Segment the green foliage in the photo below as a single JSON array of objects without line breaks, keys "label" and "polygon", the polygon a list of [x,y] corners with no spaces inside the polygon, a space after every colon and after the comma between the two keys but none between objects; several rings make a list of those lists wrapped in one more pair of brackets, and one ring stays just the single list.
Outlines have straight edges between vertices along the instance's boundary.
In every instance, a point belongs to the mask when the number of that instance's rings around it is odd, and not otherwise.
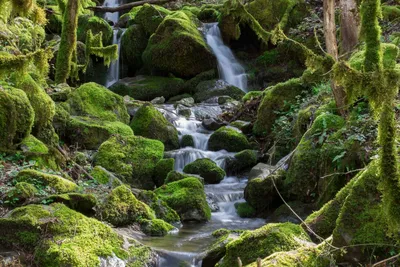
[{"label": "green foliage", "polygon": [[193,162],[186,165],[183,170],[186,173],[191,174],[195,174],[199,175],[204,178],[205,183],[212,184],[216,184],[223,180],[223,179],[226,175],[225,171],[222,168],[218,167],[216,163],[209,159],[205,158],[203,159],[198,159]]}]

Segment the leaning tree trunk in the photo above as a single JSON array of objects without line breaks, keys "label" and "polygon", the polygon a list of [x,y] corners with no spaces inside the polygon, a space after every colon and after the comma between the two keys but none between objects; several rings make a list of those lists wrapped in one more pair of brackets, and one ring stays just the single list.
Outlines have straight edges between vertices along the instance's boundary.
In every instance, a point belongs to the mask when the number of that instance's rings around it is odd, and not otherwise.
[{"label": "leaning tree trunk", "polygon": [[340,0],[341,20],[340,19],[341,39],[341,54],[348,58],[351,52],[358,42],[359,36],[359,18],[358,9],[357,5],[356,0]]},{"label": "leaning tree trunk", "polygon": [[64,12],[62,30],[60,46],[57,54],[56,67],[55,81],[58,83],[65,83],[68,78],[70,74],[72,57],[74,52],[76,48],[77,37],[76,32],[78,21],[78,14],[79,0],[68,0],[66,8]]},{"label": "leaning tree trunk", "polygon": [[[324,28],[325,40],[328,54],[330,54],[336,61],[338,58],[338,49],[336,35],[335,10],[335,0],[324,0],[323,10],[324,16]],[[340,114],[344,117],[346,116],[345,105],[346,98],[346,94],[343,88],[339,86],[332,80],[331,85],[336,104],[337,107]]]}]

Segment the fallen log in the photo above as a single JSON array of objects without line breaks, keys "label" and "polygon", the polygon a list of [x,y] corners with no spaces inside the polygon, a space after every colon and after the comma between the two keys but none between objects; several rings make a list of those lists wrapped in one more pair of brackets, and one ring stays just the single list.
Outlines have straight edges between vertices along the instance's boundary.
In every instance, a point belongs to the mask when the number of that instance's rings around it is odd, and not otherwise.
[{"label": "fallen log", "polygon": [[131,9],[134,7],[143,5],[147,3],[148,4],[159,4],[174,1],[172,0],[142,0],[144,1],[139,1],[121,5],[119,6],[114,7],[100,6],[95,6],[85,8],[97,12],[110,12],[110,13],[122,11]]}]

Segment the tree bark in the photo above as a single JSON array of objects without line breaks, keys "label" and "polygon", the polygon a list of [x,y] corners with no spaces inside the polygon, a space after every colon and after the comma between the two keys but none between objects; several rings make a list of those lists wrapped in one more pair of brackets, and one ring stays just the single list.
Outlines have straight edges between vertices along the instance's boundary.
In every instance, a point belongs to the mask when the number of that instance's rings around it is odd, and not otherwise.
[{"label": "tree bark", "polygon": [[355,0],[340,0],[341,18],[340,22],[341,34],[341,54],[348,58],[351,52],[358,42],[359,36],[359,23],[360,23],[357,4]]},{"label": "tree bark", "polygon": [[71,68],[71,63],[74,52],[76,48],[77,36],[76,32],[78,21],[78,14],[79,0],[68,0],[66,8],[64,12],[62,30],[61,39],[58,54],[57,52],[56,68],[55,81],[58,83],[65,83],[69,77]]},{"label": "tree bark", "polygon": [[[325,39],[327,51],[334,59],[334,60],[338,60],[338,49],[336,35],[335,10],[335,0],[324,0],[323,6],[324,18],[324,29]],[[344,117],[346,116],[345,106],[346,94],[343,88],[337,85],[334,80],[331,80],[331,84],[332,90],[339,113]]]},{"label": "tree bark", "polygon": [[87,9],[98,12],[111,12],[109,13],[117,12],[121,11],[128,10],[134,7],[143,5],[147,3],[148,4],[159,4],[174,1],[172,0],[145,0],[141,1],[125,4],[115,7],[97,6],[91,7],[87,7]]}]

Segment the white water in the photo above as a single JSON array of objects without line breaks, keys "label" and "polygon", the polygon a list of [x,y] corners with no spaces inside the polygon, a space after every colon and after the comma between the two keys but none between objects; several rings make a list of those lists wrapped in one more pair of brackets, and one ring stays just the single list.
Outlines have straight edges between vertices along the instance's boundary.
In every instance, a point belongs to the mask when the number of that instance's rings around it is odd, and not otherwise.
[{"label": "white water", "polygon": [[[112,12],[108,12],[104,14],[104,19],[111,21],[115,24],[118,21],[119,17],[119,12],[115,12],[111,13]],[[105,0],[103,6],[108,7],[115,7],[120,5],[120,0]]]},{"label": "white water", "polygon": [[224,45],[220,30],[217,23],[211,23],[205,24],[206,32],[206,37],[207,43],[211,48],[217,59],[218,63],[218,67],[221,79],[232,85],[236,86],[245,92],[247,91],[247,76],[243,67],[238,61],[232,52],[230,48]]},{"label": "white water", "polygon": [[[118,46],[118,58],[116,61],[112,62],[111,63],[107,73],[106,80],[106,86],[107,88],[119,80],[120,72],[120,61],[121,41],[122,37],[125,32],[125,29],[122,29],[114,28],[113,33],[113,44],[117,44]],[[119,33],[121,29],[122,33]]]}]

